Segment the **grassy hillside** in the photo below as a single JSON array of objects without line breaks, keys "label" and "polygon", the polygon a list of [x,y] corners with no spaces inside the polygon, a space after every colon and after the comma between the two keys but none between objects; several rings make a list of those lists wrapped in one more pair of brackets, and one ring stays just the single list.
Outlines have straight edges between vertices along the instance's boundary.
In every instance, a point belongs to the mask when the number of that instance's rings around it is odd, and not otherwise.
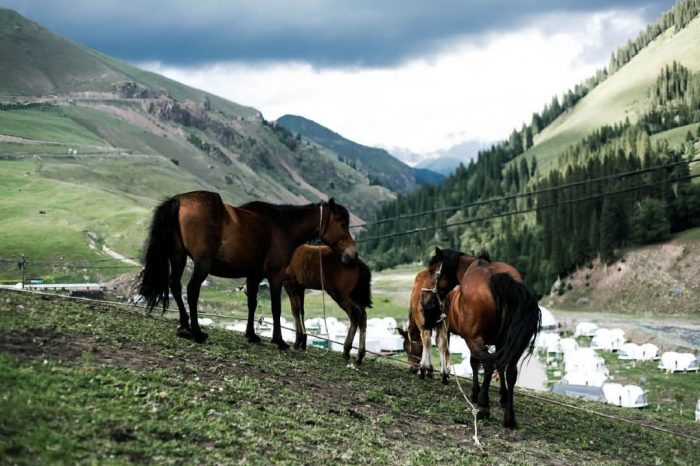
[{"label": "grassy hillside", "polygon": [[373,179],[392,190],[403,193],[413,191],[416,186],[416,177],[411,168],[407,165],[390,155],[386,150],[362,145],[354,142],[311,120],[295,115],[283,115],[276,122],[290,131],[312,141],[335,152],[347,162],[352,164],[363,172],[369,174]]},{"label": "grassy hillside", "polygon": [[700,54],[697,49],[700,42],[700,16],[678,32],[669,29],[637,54],[632,60],[593,89],[568,112],[564,113],[534,138],[534,146],[525,152],[524,156],[530,158],[536,155],[540,169],[543,173],[556,166],[558,156],[569,146],[577,142],[594,130],[602,126],[623,122],[627,117],[633,123],[648,107],[650,89],[655,82],[661,69],[675,60],[693,72],[700,72]]},{"label": "grassy hillside", "polygon": [[239,204],[256,198],[279,203],[309,203],[332,195],[360,218],[371,216],[381,202],[394,197],[390,190],[372,183],[367,175],[339,161],[336,153],[313,143],[292,141],[281,129],[265,122],[259,112],[129,65],[69,41],[25,19],[11,10],[0,9],[0,185],[3,191],[1,227],[0,259],[13,260],[22,252],[38,261],[60,257],[107,258],[94,250],[86,232],[93,232],[104,245],[126,256],[138,255],[151,208],[165,197],[195,189],[219,191],[228,203]]},{"label": "grassy hillside", "polygon": [[[128,310],[0,292],[0,315],[4,323],[0,335],[0,386],[5,396],[0,397],[0,449],[4,461],[21,464],[62,463],[181,462],[211,464],[234,461],[247,464],[292,463],[327,464],[563,464],[698,464],[697,441],[641,427],[640,422],[697,437],[700,427],[687,421],[675,421],[651,410],[631,411],[596,404],[596,410],[633,420],[634,425],[550,403],[561,398],[545,394],[535,400],[518,390],[515,400],[520,429],[508,432],[500,426],[501,411],[493,394],[493,417],[479,425],[479,437],[485,444],[482,452],[474,446],[470,412],[453,380],[445,387],[436,380],[422,381],[409,374],[405,366],[382,360],[369,360],[358,371],[347,369],[339,355],[318,350],[280,352],[268,342],[250,346],[241,335],[211,328],[208,344],[199,345],[174,337],[174,322]],[[587,404],[567,398],[566,402],[583,408]]]}]

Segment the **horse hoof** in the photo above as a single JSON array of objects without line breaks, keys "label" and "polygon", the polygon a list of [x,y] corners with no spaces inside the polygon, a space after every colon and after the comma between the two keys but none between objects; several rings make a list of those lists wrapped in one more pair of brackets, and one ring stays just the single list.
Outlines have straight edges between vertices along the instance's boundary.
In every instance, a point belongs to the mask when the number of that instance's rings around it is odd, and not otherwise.
[{"label": "horse hoof", "polygon": [[420,379],[422,380],[426,379],[425,378],[426,373],[424,369],[420,369],[419,371]]},{"label": "horse hoof", "polygon": [[282,341],[280,342],[276,342],[278,349],[284,351],[284,350],[288,350],[290,347],[286,342]]},{"label": "horse hoof", "polygon": [[207,340],[208,336],[208,334],[200,331],[199,332],[195,332],[193,335],[194,341],[198,343],[203,343]]},{"label": "horse hoof", "polygon": [[427,373],[428,378],[433,379],[434,379],[434,372],[433,370],[429,370]]},{"label": "horse hoof", "polygon": [[449,377],[447,374],[442,374],[442,383],[446,385],[447,385],[449,380],[448,381]]},{"label": "horse hoof", "polygon": [[176,335],[179,337],[187,339],[193,339],[193,336],[191,331],[189,327],[181,327],[177,329]]},{"label": "horse hoof", "polygon": [[360,352],[359,354],[358,352],[356,364],[359,365],[361,365],[363,362],[365,354],[364,352]]},{"label": "horse hoof", "polygon": [[249,343],[259,343],[261,340],[259,336],[255,334],[247,334],[246,337]]}]

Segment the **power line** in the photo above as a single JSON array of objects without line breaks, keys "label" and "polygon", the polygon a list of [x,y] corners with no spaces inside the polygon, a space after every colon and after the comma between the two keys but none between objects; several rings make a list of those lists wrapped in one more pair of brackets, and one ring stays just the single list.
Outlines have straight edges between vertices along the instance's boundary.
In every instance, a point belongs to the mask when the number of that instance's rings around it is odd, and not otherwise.
[{"label": "power line", "polygon": [[461,205],[444,207],[410,214],[400,215],[372,222],[368,222],[361,224],[352,225],[348,228],[358,228],[382,224],[395,221],[419,217],[436,213],[459,210],[493,203],[515,199],[522,197],[527,197],[542,193],[551,192],[596,182],[618,179],[681,165],[688,164],[700,161],[699,157],[646,168],[588,179],[536,190],[502,196],[476,201]]},{"label": "power line", "polygon": [[489,220],[532,212],[542,209],[550,208],[573,203],[584,202],[633,191],[651,188],[670,183],[694,179],[700,177],[700,173],[677,178],[665,180],[661,182],[617,190],[591,196],[569,200],[562,201],[535,207],[475,218],[459,222],[441,225],[421,227],[401,232],[365,238],[361,238],[355,241],[359,243],[377,240],[408,235],[418,233],[432,231]]}]

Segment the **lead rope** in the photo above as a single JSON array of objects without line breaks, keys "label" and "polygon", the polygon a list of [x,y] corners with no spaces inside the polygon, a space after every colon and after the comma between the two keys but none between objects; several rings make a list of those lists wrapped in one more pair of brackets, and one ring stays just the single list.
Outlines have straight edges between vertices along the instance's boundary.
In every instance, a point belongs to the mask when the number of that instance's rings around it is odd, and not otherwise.
[{"label": "lead rope", "polygon": [[[327,336],[330,340],[330,331],[327,322],[326,318],[325,295],[324,277],[323,266],[322,248],[319,247],[320,280],[321,284],[322,297],[322,301],[323,317]],[[320,205],[319,235],[320,238],[322,234],[323,218],[323,200]]]},{"label": "lead rope", "polygon": [[463,390],[459,381],[459,377],[456,372],[453,365],[452,370],[459,389],[464,398],[471,408],[471,412],[473,417],[474,430],[474,434],[472,438],[474,441],[475,445],[479,448],[482,453],[484,453],[483,443],[479,440],[478,436],[477,423],[477,418],[478,410],[471,402]]}]

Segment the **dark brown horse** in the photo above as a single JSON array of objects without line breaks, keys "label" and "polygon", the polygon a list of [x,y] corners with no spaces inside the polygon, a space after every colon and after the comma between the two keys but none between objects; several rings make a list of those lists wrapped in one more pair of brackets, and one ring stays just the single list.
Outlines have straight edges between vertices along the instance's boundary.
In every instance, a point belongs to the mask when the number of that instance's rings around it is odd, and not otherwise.
[{"label": "dark brown horse", "polygon": [[[306,331],[304,323],[304,290],[309,289],[324,289],[331,297],[348,315],[351,325],[344,343],[343,357],[348,360],[356,331],[359,325],[360,333],[357,363],[361,364],[365,355],[366,326],[367,318],[366,308],[372,306],[370,283],[371,283],[371,270],[360,258],[350,264],[346,264],[327,246],[300,245],[295,251],[287,268],[284,287],[290,299],[292,313],[295,320],[296,332],[295,348],[306,349]],[[323,283],[321,279],[321,263],[323,272]]]},{"label": "dark brown horse", "polygon": [[[179,335],[202,343],[208,336],[200,330],[197,315],[197,305],[201,284],[209,274],[229,278],[247,277],[248,319],[246,335],[250,342],[260,341],[254,330],[254,317],[260,280],[267,278],[270,284],[271,305],[274,324],[272,341],[282,349],[289,347],[282,339],[280,324],[281,305],[280,296],[286,267],[298,246],[314,238],[319,238],[341,256],[343,261],[350,262],[357,258],[357,247],[348,230],[349,212],[331,199],[327,202],[302,206],[275,205],[257,201],[235,207],[225,204],[216,192],[196,191],[177,195],[165,201],[155,209],[144,254],[144,268],[141,273],[138,288],[151,310],[161,301],[165,310],[168,302],[168,289],[172,292],[180,313]],[[188,256],[193,260],[194,268],[187,289],[190,312],[189,320],[182,298],[181,279]]]},{"label": "dark brown horse", "polygon": [[[490,416],[489,397],[488,391],[494,367],[501,373],[501,404],[504,408],[504,427],[516,428],[513,404],[514,389],[517,378],[517,365],[526,350],[531,353],[539,327],[541,317],[537,300],[522,282],[522,278],[515,268],[506,263],[490,261],[487,256],[475,257],[451,250],[437,249],[428,266],[434,288],[430,289],[431,281],[426,282],[425,291],[430,296],[422,299],[426,315],[436,315],[442,312],[440,303],[444,302],[450,331],[463,337],[471,352],[470,361],[473,373],[472,400],[478,403],[480,420]],[[484,381],[480,388],[478,380],[478,369],[480,364],[484,364]],[[489,353],[487,348],[490,344],[496,347],[495,353]],[[455,284],[459,285],[459,289],[453,289]]]}]

